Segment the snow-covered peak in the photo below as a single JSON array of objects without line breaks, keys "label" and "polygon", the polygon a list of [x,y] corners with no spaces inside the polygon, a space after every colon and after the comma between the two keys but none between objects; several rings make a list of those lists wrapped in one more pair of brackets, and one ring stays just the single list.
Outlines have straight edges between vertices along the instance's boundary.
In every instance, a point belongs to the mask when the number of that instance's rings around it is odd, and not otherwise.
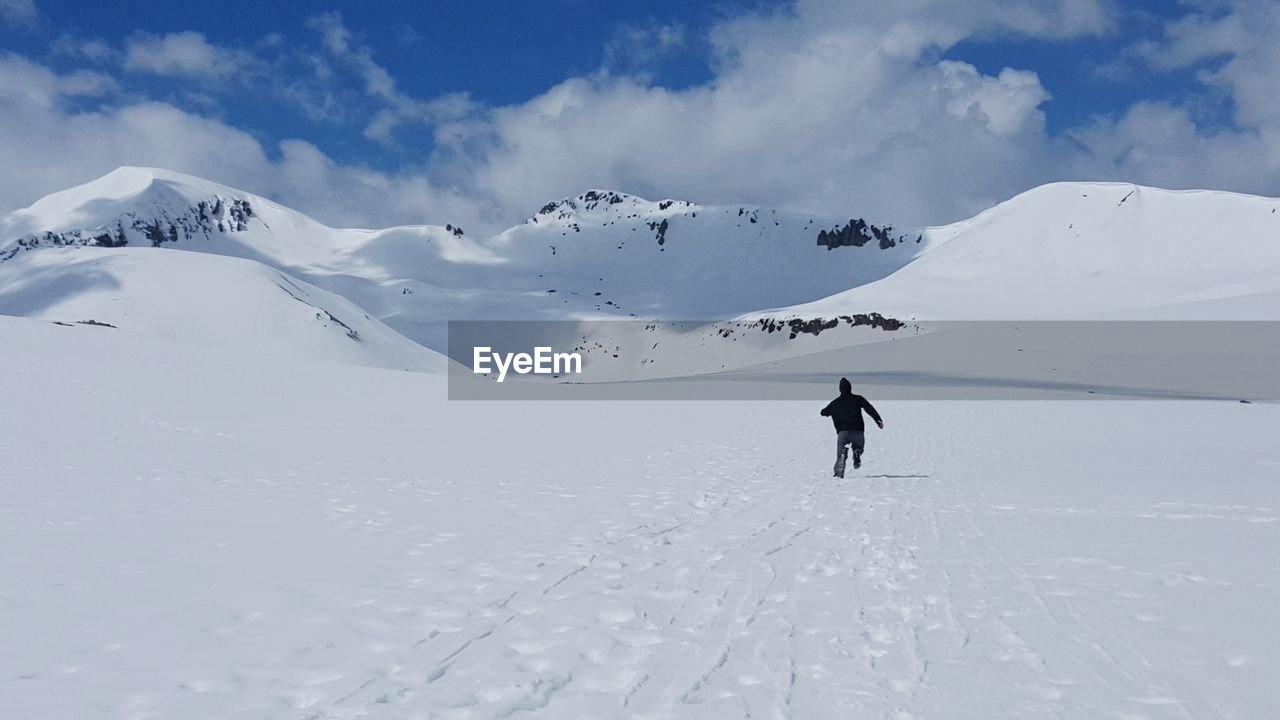
[{"label": "snow-covered peak", "polygon": [[666,212],[674,209],[683,211],[696,206],[689,201],[668,199],[653,201],[623,192],[599,188],[589,190],[574,197],[549,202],[527,221],[532,224],[551,220],[570,223],[579,218],[597,219],[601,217],[624,218],[637,218]]},{"label": "snow-covered peak", "polygon": [[169,213],[176,214],[203,201],[240,199],[262,203],[267,201],[254,195],[197,177],[159,168],[124,166],[94,180],[44,197],[25,209],[15,211],[1,221],[0,228],[6,238],[39,232],[97,229],[112,224],[123,214]]},{"label": "snow-covered peak", "polygon": [[335,245],[334,231],[309,217],[254,194],[183,173],[157,168],[124,166],[84,184],[46,196],[28,207],[0,218],[0,264],[22,252],[50,246],[94,246],[101,247],[146,246],[191,249],[249,258],[277,265],[324,265],[348,249]]}]

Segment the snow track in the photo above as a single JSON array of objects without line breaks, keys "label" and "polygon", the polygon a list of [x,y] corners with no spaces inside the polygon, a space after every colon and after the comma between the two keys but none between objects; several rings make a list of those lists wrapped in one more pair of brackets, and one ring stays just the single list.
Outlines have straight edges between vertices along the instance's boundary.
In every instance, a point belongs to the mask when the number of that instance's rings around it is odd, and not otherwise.
[{"label": "snow track", "polygon": [[[579,533],[538,560],[486,566],[445,605],[470,609],[448,629],[412,643],[390,663],[333,701],[309,709],[304,718],[406,717],[419,710],[438,717],[502,717],[539,710],[552,717],[810,718],[1077,717],[1106,708],[1127,708],[1115,717],[1233,717],[1228,699],[1206,694],[1167,667],[1168,659],[1113,625],[1103,625],[1074,599],[1082,589],[1061,581],[1052,569],[1083,563],[1026,557],[1003,539],[999,519],[1014,509],[975,503],[974,488],[956,464],[937,462],[955,451],[955,436],[935,432],[918,441],[892,442],[892,460],[873,445],[868,468],[841,482],[807,466],[829,442],[794,438],[807,452],[790,458],[755,447],[755,440],[700,442],[665,460],[648,459],[642,487],[631,490],[633,527],[612,524]],[[687,489],[680,493],[660,479],[675,476]]]},{"label": "snow track", "polygon": [[[394,664],[394,672],[379,674],[310,717],[398,716],[407,707],[455,708],[457,714],[497,716],[555,705],[557,717],[625,712],[740,717],[810,716],[824,707],[855,707],[898,718],[927,684],[924,642],[960,649],[966,640],[955,621],[933,623],[934,609],[911,592],[923,584],[916,555],[933,550],[907,521],[916,511],[937,520],[920,489],[929,476],[836,481],[803,471],[801,483],[778,482],[788,469],[800,467],[800,458],[763,462],[742,476],[732,469],[746,448],[724,447],[720,463],[708,463],[687,479],[701,496],[680,505],[661,492],[634,527],[576,539],[563,553],[493,593],[502,599],[481,603],[453,630],[414,643]],[[829,678],[861,675],[876,679],[862,688],[847,688]],[[466,679],[456,684],[443,681],[450,676]]]},{"label": "snow track", "polygon": [[[1280,712],[1271,684],[1280,667],[1274,609],[1280,602],[1280,487],[1276,486],[1275,407],[1219,403],[883,403],[889,430],[869,433],[867,464],[844,481],[828,477],[831,431],[812,403],[443,403],[439,378],[324,365],[271,368],[254,359],[157,356],[158,347],[124,351],[95,346],[88,364],[40,345],[106,330],[42,328],[20,344],[0,346],[7,371],[0,388],[15,410],[0,417],[0,547],[21,549],[0,557],[0,717],[385,719],[542,717],[739,718],[1268,718]],[[148,376],[120,368],[158,357]]]}]

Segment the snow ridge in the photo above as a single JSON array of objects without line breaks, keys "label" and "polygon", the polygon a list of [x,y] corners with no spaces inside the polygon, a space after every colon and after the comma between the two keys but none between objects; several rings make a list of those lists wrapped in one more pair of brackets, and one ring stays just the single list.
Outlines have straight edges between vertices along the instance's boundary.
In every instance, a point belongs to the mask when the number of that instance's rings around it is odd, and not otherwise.
[{"label": "snow ridge", "polygon": [[47,231],[18,238],[6,249],[0,250],[0,262],[10,260],[20,252],[45,247],[80,246],[115,247],[144,244],[154,247],[202,236],[207,240],[215,233],[223,234],[247,231],[255,216],[252,204],[248,199],[216,195],[180,209],[158,205],[145,213],[139,210],[128,211],[105,226],[59,231]]}]

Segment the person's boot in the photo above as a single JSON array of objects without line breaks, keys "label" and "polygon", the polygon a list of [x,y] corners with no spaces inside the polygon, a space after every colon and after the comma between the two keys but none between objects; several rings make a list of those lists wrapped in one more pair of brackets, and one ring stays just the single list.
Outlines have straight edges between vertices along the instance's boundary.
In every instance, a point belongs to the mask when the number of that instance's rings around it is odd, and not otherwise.
[{"label": "person's boot", "polygon": [[853,467],[856,469],[860,468],[861,464],[861,451],[854,450],[853,455]]}]

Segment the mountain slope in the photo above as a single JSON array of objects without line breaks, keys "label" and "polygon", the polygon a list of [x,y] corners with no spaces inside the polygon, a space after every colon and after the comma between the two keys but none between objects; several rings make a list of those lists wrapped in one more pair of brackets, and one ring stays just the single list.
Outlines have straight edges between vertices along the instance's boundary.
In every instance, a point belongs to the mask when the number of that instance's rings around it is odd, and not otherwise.
[{"label": "mountain slope", "polygon": [[0,265],[0,313],[45,319],[66,324],[83,323],[160,336],[198,345],[393,369],[438,372],[446,368],[443,357],[404,338],[344,298],[295,279],[255,261],[160,249],[86,247],[82,248],[49,248],[21,254]]},{"label": "mountain slope", "polygon": [[1079,319],[1104,318],[1217,319],[1274,319],[1280,316],[1280,199],[1207,191],[1172,191],[1119,183],[1058,183],[1033,189],[964,222],[925,231],[931,250],[890,276],[812,303],[777,309],[770,317],[825,317],[874,311],[905,319]]}]

